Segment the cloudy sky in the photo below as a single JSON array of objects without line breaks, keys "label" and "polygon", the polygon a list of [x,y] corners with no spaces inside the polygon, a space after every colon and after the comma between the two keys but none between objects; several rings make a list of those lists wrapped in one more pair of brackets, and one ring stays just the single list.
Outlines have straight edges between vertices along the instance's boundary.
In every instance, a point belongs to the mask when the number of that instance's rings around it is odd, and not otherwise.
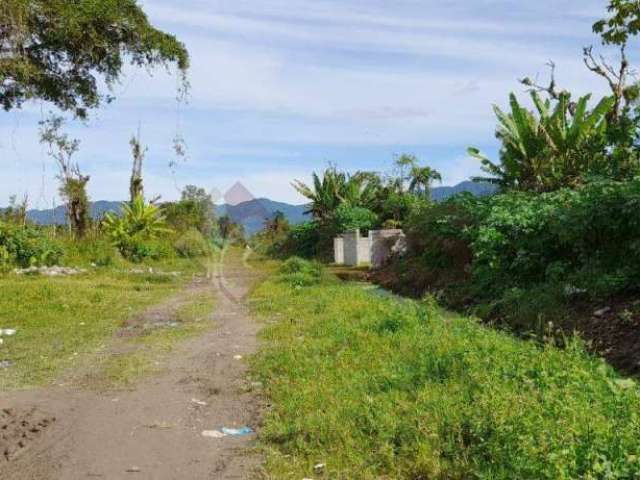
[{"label": "cloudy sky", "polygon": [[[162,194],[165,199],[175,198],[183,185],[191,183],[222,192],[238,180],[256,195],[294,203],[303,201],[289,185],[293,178],[303,179],[332,162],[345,169],[388,170],[395,153],[413,153],[442,172],[445,184],[454,184],[478,173],[477,162],[466,157],[466,148],[472,144],[495,156],[493,103],[504,105],[509,91],[522,91],[515,79],[527,75],[546,79],[545,63],[551,58],[557,63],[559,84],[578,93],[604,93],[605,84],[584,69],[580,56],[582,46],[599,42],[591,32],[591,24],[605,13],[605,0],[448,0],[147,0],[141,2],[155,24],[180,36],[192,54],[191,93],[188,106],[176,103],[176,77],[161,70],[153,73],[129,69],[115,90],[117,101],[94,113],[88,124],[72,123],[69,131],[83,142],[77,160],[92,177],[89,188],[92,199],[126,199],[130,165],[129,138],[139,127],[150,152],[144,169],[147,194]],[[37,122],[51,109],[47,104],[34,103],[19,111],[0,114],[0,206],[12,195],[28,193],[32,207],[46,208],[56,195],[55,166],[38,143]],[[178,134],[185,138],[189,157],[172,172],[168,165],[174,158],[172,139]]]}]

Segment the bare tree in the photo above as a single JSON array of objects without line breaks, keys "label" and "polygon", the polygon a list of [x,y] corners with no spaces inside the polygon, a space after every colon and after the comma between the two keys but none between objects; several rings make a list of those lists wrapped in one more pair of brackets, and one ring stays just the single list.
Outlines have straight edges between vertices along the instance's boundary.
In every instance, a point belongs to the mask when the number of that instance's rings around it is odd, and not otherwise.
[{"label": "bare tree", "polygon": [[49,155],[57,162],[60,172],[58,176],[61,182],[59,191],[67,206],[67,214],[70,226],[75,235],[82,237],[86,232],[90,224],[89,211],[89,202],[86,190],[86,186],[91,177],[82,174],[79,165],[72,161],[72,157],[79,149],[80,142],[76,139],[71,139],[67,134],[62,132],[65,121],[63,117],[51,115],[48,119],[40,122],[40,141],[49,145]]},{"label": "bare tree", "polygon": [[130,181],[130,200],[132,204],[138,196],[144,195],[142,172],[143,162],[148,149],[142,146],[140,138],[140,130],[138,130],[137,136],[133,136],[130,141],[130,143],[132,150],[133,163]]},{"label": "bare tree", "polygon": [[621,113],[621,110],[628,105],[629,97],[625,94],[628,87],[628,78],[634,73],[630,71],[630,65],[626,53],[626,44],[620,45],[620,63],[619,67],[615,68],[607,62],[603,55],[599,55],[597,60],[594,56],[593,51],[593,46],[583,48],[583,61],[586,67],[592,72],[604,78],[608,83],[613,95],[614,100],[614,104],[610,114],[610,120],[617,122]]}]

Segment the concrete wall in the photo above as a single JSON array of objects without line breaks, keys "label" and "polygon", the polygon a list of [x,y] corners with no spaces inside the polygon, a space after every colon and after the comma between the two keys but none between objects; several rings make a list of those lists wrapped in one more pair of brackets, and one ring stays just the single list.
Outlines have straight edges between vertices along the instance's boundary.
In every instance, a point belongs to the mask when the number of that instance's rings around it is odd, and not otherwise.
[{"label": "concrete wall", "polygon": [[381,230],[379,231],[371,231],[368,236],[362,237],[359,231],[348,232],[334,239],[334,260],[336,264],[343,264],[351,266],[356,266],[370,263],[373,268],[378,268],[384,265],[392,254],[404,248],[404,242],[405,236],[401,230]]},{"label": "concrete wall", "polygon": [[363,263],[361,247],[362,243],[360,233],[357,229],[356,231],[343,233],[343,239],[344,265],[357,266]]},{"label": "concrete wall", "polygon": [[342,236],[337,236],[339,237],[334,238],[334,263],[340,265],[344,265],[344,240]]}]

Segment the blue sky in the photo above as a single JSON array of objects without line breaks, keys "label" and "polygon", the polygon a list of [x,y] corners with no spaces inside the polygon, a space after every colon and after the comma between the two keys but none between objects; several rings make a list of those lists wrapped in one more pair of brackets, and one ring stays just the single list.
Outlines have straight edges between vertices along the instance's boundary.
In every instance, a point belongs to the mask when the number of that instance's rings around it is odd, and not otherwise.
[{"label": "blue sky", "polygon": [[[454,184],[478,173],[477,162],[466,157],[466,148],[472,144],[495,156],[493,102],[504,106],[509,91],[523,91],[515,79],[527,75],[546,79],[546,61],[555,60],[559,84],[577,93],[605,93],[605,84],[582,66],[581,46],[599,42],[591,32],[591,24],[604,15],[606,2],[593,0],[451,0],[146,0],[142,3],[155,25],[177,34],[187,45],[192,56],[190,104],[179,106],[176,101],[176,77],[165,72],[129,69],[114,90],[117,100],[94,114],[86,124],[72,123],[69,131],[83,142],[76,160],[92,177],[89,188],[92,199],[126,199],[130,166],[129,137],[140,127],[149,151],[145,169],[146,194],[175,199],[181,186],[191,183],[222,192],[238,180],[256,195],[291,202],[303,202],[289,184],[295,178],[305,179],[331,162],[347,170],[388,170],[395,153],[413,153],[442,172],[445,184]],[[37,123],[51,107],[35,102],[18,111],[0,114],[0,206],[13,194],[28,194],[33,207],[44,208],[52,204],[57,191],[55,166],[38,143]],[[172,174],[167,164],[173,159],[172,140],[178,132],[186,139],[189,157]]]}]

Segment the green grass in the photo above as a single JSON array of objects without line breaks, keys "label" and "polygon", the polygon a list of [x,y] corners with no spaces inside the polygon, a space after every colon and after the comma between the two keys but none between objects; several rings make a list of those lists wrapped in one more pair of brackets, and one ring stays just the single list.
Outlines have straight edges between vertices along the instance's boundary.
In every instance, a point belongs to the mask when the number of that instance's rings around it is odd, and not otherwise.
[{"label": "green grass", "polygon": [[254,372],[263,383],[273,409],[266,416],[261,439],[267,454],[267,478],[280,479],[319,478],[312,466],[325,463],[322,479],[617,479],[640,478],[640,392],[633,381],[620,379],[603,361],[588,356],[577,341],[564,350],[524,341],[480,325],[474,320],[445,313],[435,306],[380,296],[359,286],[323,279],[320,284],[305,286],[281,276],[265,283],[254,293],[255,310],[272,322],[263,333],[266,343],[253,363]]},{"label": "green grass", "polygon": [[[92,355],[111,340],[112,334],[130,317],[180,291],[191,278],[191,274],[203,270],[204,266],[196,261],[174,261],[169,265],[155,265],[164,270],[179,270],[184,273],[178,277],[128,273],[127,270],[112,268],[91,269],[86,274],[56,278],[37,276],[20,276],[9,274],[0,276],[0,328],[16,328],[18,333],[12,337],[5,337],[4,345],[0,346],[0,359],[14,362],[12,367],[0,370],[0,390],[5,390],[37,386],[52,381],[65,369],[87,359],[86,354]],[[130,265],[127,268],[147,268]]]}]

